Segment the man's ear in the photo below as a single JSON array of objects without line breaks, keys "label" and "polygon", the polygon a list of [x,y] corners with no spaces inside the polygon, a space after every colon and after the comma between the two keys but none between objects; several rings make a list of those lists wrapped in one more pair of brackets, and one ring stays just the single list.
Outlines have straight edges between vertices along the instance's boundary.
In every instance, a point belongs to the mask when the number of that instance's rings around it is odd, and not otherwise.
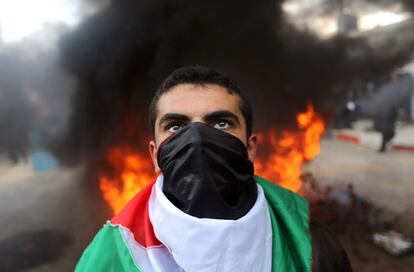
[{"label": "man's ear", "polygon": [[249,138],[247,142],[247,145],[248,157],[251,162],[254,162],[254,160],[256,157],[257,149],[258,147],[257,136],[256,134],[252,134]]},{"label": "man's ear", "polygon": [[161,171],[158,165],[157,157],[158,151],[158,150],[154,141],[152,139],[149,143],[149,150],[154,167],[154,169],[156,173],[160,173]]}]

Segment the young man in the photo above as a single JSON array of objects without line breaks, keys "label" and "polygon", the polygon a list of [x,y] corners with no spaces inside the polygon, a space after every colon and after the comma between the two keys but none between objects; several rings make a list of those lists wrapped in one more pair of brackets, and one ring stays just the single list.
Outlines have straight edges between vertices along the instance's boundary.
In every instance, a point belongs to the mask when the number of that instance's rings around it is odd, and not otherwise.
[{"label": "young man", "polygon": [[212,271],[244,271],[248,272],[285,271],[350,271],[349,262],[341,246],[325,229],[310,223],[308,205],[306,201],[297,195],[259,177],[254,176],[253,163],[257,148],[257,137],[252,132],[252,111],[248,101],[237,85],[223,75],[209,68],[195,66],[176,70],[161,84],[154,97],[149,110],[154,139],[148,144],[156,172],[161,173],[156,181],[136,195],[121,212],[105,225],[85,251],[76,267],[76,271],[157,271],[164,272],[185,271],[189,272]]}]

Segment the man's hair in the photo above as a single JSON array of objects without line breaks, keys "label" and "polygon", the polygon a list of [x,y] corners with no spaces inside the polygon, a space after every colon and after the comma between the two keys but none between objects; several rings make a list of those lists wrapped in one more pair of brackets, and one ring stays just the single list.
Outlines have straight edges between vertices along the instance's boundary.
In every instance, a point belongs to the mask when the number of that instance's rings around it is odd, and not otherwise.
[{"label": "man's hair", "polygon": [[246,134],[248,138],[252,132],[252,109],[247,97],[239,87],[231,79],[220,73],[210,68],[201,66],[190,66],[181,68],[180,68],[172,72],[161,84],[155,93],[149,108],[150,119],[150,123],[153,134],[155,131],[155,125],[157,114],[157,105],[160,97],[174,87],[180,84],[185,84],[204,85],[209,84],[218,85],[226,89],[229,94],[235,94],[240,97],[240,104],[239,106],[246,123]]}]

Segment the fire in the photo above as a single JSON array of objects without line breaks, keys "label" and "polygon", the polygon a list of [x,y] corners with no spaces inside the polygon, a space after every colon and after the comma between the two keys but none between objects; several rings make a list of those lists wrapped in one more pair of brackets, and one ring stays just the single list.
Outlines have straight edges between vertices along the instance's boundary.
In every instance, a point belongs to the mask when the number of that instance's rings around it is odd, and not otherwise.
[{"label": "fire", "polygon": [[[315,113],[313,106],[309,105],[306,112],[300,113],[296,115],[297,131],[286,131],[278,132],[272,129],[265,133],[260,133],[258,136],[261,149],[265,154],[255,161],[255,168],[256,174],[273,181],[286,188],[297,192],[301,186],[302,182],[300,178],[301,174],[301,165],[305,162],[313,159],[320,153],[320,138],[325,128],[324,123],[321,117]],[[106,157],[106,161],[111,165],[114,175],[102,175],[100,178],[100,189],[102,192],[104,200],[108,203],[114,213],[118,213],[131,198],[144,187],[156,178],[153,165],[151,161],[147,155],[143,155],[131,148],[125,147],[116,147],[109,150]]]},{"label": "fire", "polygon": [[265,155],[258,158],[255,162],[255,170],[256,174],[273,181],[290,190],[297,192],[300,188],[302,184],[301,178],[301,167],[304,162],[314,159],[320,153],[320,139],[325,128],[323,120],[320,116],[316,114],[312,105],[308,105],[306,112],[300,113],[296,115],[297,130],[293,132],[289,131],[283,131],[278,134],[275,130],[271,129],[266,133],[260,133],[258,138],[260,146],[264,146]]},{"label": "fire", "polygon": [[100,189],[103,195],[104,200],[107,202],[114,213],[118,213],[131,198],[145,186],[155,179],[154,169],[151,161],[146,156],[142,156],[132,149],[125,147],[116,147],[109,150],[106,158],[107,162],[112,166],[115,172],[115,179],[104,175],[100,179]]}]

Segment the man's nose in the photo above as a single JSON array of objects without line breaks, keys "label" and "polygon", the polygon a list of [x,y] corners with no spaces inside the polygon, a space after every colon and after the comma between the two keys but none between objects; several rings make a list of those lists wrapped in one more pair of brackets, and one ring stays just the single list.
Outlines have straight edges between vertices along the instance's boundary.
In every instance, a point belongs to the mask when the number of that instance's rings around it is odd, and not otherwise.
[{"label": "man's nose", "polygon": [[205,121],[200,117],[195,117],[197,118],[193,118],[191,121],[191,123],[197,122],[205,124]]}]

